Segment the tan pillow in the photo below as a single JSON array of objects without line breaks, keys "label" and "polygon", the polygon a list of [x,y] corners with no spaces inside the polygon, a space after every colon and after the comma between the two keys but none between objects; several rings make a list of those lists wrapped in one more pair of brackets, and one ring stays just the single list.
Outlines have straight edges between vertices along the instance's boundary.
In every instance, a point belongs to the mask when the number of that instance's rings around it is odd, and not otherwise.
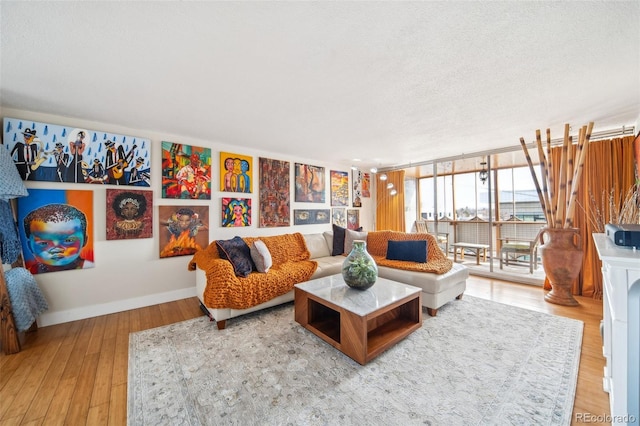
[{"label": "tan pillow", "polygon": [[255,265],[258,272],[264,273],[268,272],[272,264],[272,258],[270,253],[266,245],[263,241],[259,240],[255,240],[250,248],[251,257]]},{"label": "tan pillow", "polygon": [[354,231],[347,228],[345,236],[344,253],[349,254],[353,247],[353,240],[364,240],[366,243],[368,232],[364,231]]}]

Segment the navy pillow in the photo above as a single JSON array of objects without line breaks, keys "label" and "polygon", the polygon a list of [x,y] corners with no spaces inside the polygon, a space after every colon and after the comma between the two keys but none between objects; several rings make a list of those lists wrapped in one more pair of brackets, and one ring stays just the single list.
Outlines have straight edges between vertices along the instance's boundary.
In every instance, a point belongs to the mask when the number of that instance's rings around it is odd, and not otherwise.
[{"label": "navy pillow", "polygon": [[346,231],[346,228],[341,227],[333,224],[333,239],[332,256],[341,255],[344,253],[344,247]]},{"label": "navy pillow", "polygon": [[427,259],[427,241],[423,240],[407,241],[400,241],[388,240],[387,254],[386,258],[389,260],[396,260],[418,262],[424,263]]},{"label": "navy pillow", "polygon": [[237,236],[230,240],[216,240],[216,243],[220,257],[229,261],[232,263],[236,276],[245,277],[249,275],[255,268],[251,255],[249,246],[244,241],[241,237]]}]

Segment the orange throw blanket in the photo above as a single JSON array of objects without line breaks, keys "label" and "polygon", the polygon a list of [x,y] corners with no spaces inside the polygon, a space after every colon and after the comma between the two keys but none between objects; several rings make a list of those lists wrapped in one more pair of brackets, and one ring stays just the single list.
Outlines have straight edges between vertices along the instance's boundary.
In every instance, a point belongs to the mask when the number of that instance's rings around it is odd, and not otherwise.
[{"label": "orange throw blanket", "polygon": [[268,273],[251,272],[247,278],[237,277],[230,262],[220,258],[215,240],[206,248],[195,253],[188,266],[189,270],[201,269],[206,273],[207,283],[203,296],[205,305],[210,308],[246,309],[268,301],[290,291],[296,283],[307,281],[315,271],[318,263],[309,260],[310,256],[303,235],[298,233],[274,236],[242,238],[250,246],[257,239],[262,240],[269,250],[272,257],[273,264]]},{"label": "orange throw blanket", "polygon": [[[453,264],[452,260],[448,259],[439,247],[436,239],[433,235],[425,233],[409,233],[394,231],[373,231],[368,233],[367,238],[367,249],[379,266],[386,266],[398,269],[421,272],[428,272],[438,274],[443,274],[451,270]],[[415,240],[427,240],[427,261],[423,263],[404,261],[386,259],[388,240],[400,241]]]}]

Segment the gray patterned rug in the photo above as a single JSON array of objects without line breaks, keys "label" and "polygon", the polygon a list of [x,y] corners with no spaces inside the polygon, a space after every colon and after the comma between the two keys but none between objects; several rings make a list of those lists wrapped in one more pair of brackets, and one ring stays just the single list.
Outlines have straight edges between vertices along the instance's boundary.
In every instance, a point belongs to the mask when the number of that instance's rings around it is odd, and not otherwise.
[{"label": "gray patterned rug", "polygon": [[536,424],[553,425],[570,424],[577,377],[583,326],[582,322],[513,307],[481,299],[466,296],[442,307],[435,318],[423,313],[423,326],[365,366],[361,366],[293,321],[293,303],[227,321],[227,330],[220,331],[205,317],[131,334],[129,352],[128,425],[397,425],[527,425]]}]

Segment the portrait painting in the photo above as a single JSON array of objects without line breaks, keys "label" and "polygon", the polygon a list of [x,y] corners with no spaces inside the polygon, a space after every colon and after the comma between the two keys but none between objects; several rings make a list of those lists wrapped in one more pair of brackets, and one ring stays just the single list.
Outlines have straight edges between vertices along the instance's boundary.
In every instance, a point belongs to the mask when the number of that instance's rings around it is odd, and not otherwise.
[{"label": "portrait painting", "polygon": [[211,149],[164,141],[162,141],[162,198],[179,199],[211,199]]},{"label": "portrait painting", "polygon": [[34,274],[93,268],[94,260],[93,191],[85,190],[63,190],[29,189],[29,196],[18,199],[18,225],[22,246],[25,268]]},{"label": "portrait painting", "polygon": [[290,226],[290,163],[286,161],[277,160],[265,158],[259,158],[259,227],[277,227]]},{"label": "portrait painting", "polygon": [[330,175],[331,206],[347,206],[349,197],[348,173],[344,172],[331,170]]},{"label": "portrait painting", "polygon": [[135,186],[149,187],[151,183],[151,145],[148,139],[80,128],[11,118],[5,118],[3,132],[4,147],[8,150],[23,180],[106,185]]},{"label": "portrait painting", "polygon": [[331,209],[332,219],[332,224],[334,224],[343,228],[347,228],[346,209],[344,208],[333,208]]},{"label": "portrait painting", "polygon": [[347,212],[347,229],[356,230],[360,229],[359,218],[359,210],[355,209],[348,209]]},{"label": "portrait painting", "polygon": [[106,239],[111,240],[151,238],[153,233],[153,192],[148,190],[117,189],[108,188],[106,192]]},{"label": "portrait painting", "polygon": [[220,152],[220,190],[224,192],[229,192],[252,193],[252,175],[253,171],[252,162],[252,157],[244,155],[225,152]]},{"label": "portrait painting", "polygon": [[325,203],[325,168],[316,166],[299,163],[295,163],[295,202],[302,202]]},{"label": "portrait painting", "polygon": [[330,209],[294,209],[294,224],[296,225],[319,224],[330,223]]},{"label": "portrait painting", "polygon": [[209,206],[159,206],[159,228],[158,232],[159,238],[160,258],[192,255],[196,252],[207,246],[209,242]]},{"label": "portrait painting", "polygon": [[247,198],[222,198],[222,227],[242,227],[251,225],[251,199]]}]

